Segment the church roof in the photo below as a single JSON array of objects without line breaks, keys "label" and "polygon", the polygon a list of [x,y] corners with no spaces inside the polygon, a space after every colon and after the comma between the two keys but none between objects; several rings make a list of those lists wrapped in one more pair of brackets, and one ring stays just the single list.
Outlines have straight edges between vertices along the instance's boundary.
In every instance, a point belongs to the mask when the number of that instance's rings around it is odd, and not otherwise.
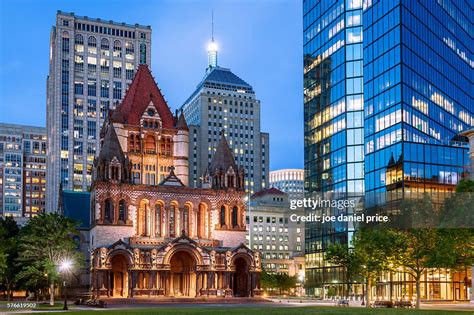
[{"label": "church roof", "polygon": [[176,129],[181,130],[185,130],[189,131],[189,127],[188,126],[185,118],[183,112],[181,112],[181,113],[176,124]]},{"label": "church roof", "polygon": [[121,162],[125,162],[125,156],[121,148],[115,129],[111,123],[107,123],[102,127],[105,129],[104,133],[104,137],[102,141],[102,145],[100,149],[100,153],[98,159],[98,160],[111,161],[115,156]]},{"label": "church roof", "polygon": [[183,187],[185,186],[183,182],[177,177],[174,171],[174,167],[171,167],[171,169],[170,174],[158,185],[161,186],[172,186]]},{"label": "church roof", "polygon": [[122,102],[114,112],[114,118],[123,119],[121,122],[133,125],[140,125],[140,119],[147,108],[151,100],[161,118],[163,128],[169,129],[173,129],[174,125],[174,117],[167,104],[150,71],[147,65],[140,64],[132,82]]},{"label": "church roof", "polygon": [[221,169],[225,171],[229,169],[231,165],[236,173],[238,169],[233,155],[229,145],[223,133],[222,132],[221,138],[217,147],[214,155],[211,161],[209,169],[212,175],[215,170]]}]

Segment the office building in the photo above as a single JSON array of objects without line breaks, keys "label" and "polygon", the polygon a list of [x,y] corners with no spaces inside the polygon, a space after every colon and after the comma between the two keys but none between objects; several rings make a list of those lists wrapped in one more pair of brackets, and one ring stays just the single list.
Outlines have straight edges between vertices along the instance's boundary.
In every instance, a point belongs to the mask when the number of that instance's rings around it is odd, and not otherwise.
[{"label": "office building", "polygon": [[133,78],[139,63],[151,65],[151,26],[134,25],[84,17],[58,11],[56,18],[56,25],[52,27],[50,39],[50,65],[47,80],[48,179],[47,194],[47,211],[57,211],[60,185],[64,190],[86,191],[92,182],[92,167],[94,159],[98,153],[100,129],[109,110],[114,108],[116,103],[121,100]]},{"label": "office building", "polygon": [[42,127],[8,124],[1,123],[0,126],[0,215],[5,216],[12,216],[20,220],[20,218],[29,218],[45,211],[46,166],[46,129]]},{"label": "office building", "polygon": [[[427,192],[436,205],[440,205],[446,195],[453,191],[459,180],[466,175],[469,164],[466,139],[457,135],[474,124],[472,83],[472,33],[470,21],[463,8],[472,9],[468,1],[460,1],[459,5],[448,1],[381,1],[342,0],[338,1],[304,1],[305,123],[305,187],[309,192],[365,193],[365,209],[380,211],[390,214],[398,212],[401,201],[406,198],[416,198]],[[322,227],[307,224],[306,237],[307,279],[313,283],[310,293],[322,297],[330,290],[340,296],[347,295],[347,285],[344,281],[344,269],[329,265],[324,259],[324,252],[327,245],[334,242],[350,243],[354,227],[337,225]],[[435,270],[422,279],[422,299],[467,300],[465,279],[471,278],[469,273],[456,273],[444,270]],[[403,274],[378,284],[377,295],[391,298],[413,297],[412,293],[413,279]]]},{"label": "office building", "polygon": [[255,193],[251,196],[246,218],[248,227],[247,240],[247,245],[255,251],[259,251],[262,255],[262,263],[265,271],[271,273],[285,273],[291,276],[297,276],[300,280],[304,273],[304,224],[300,222],[291,222],[290,215],[295,212],[290,210],[290,206],[287,194],[275,188],[268,188]]},{"label": "office building", "polygon": [[269,135],[260,131],[260,101],[256,97],[254,89],[246,82],[233,73],[230,69],[221,67],[217,64],[217,44],[212,40],[209,46],[208,65],[204,78],[198,85],[196,89],[184,103],[181,108],[189,125],[190,131],[190,139],[189,150],[190,154],[189,167],[189,182],[191,187],[201,187],[203,176],[217,147],[222,133],[226,136],[237,162],[245,168],[245,185],[247,193],[252,193],[268,186],[269,162]]},{"label": "office building", "polygon": [[280,170],[270,171],[269,185],[288,194],[289,199],[295,199],[302,198],[304,194],[304,169],[282,169]]}]

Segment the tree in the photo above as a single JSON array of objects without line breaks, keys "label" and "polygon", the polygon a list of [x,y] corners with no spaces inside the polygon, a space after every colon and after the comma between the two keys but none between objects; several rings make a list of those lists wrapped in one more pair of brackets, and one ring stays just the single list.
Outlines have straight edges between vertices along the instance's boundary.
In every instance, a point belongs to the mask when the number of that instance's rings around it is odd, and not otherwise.
[{"label": "tree", "polygon": [[281,295],[283,290],[283,292],[290,290],[292,288],[296,288],[297,283],[297,279],[296,276],[289,276],[288,274],[284,273],[279,273],[281,274],[276,274],[276,286],[279,290],[279,294]]},{"label": "tree", "polygon": [[347,276],[347,281],[349,284],[348,290],[350,293],[352,289],[351,284],[353,282],[363,282],[365,278],[364,277],[364,272],[362,267],[363,263],[362,263],[360,255],[357,254],[359,253],[352,248],[350,248],[347,244],[335,243],[329,246],[326,250],[325,255],[326,260],[333,264],[343,267],[346,272]]},{"label": "tree", "polygon": [[420,293],[420,283],[422,275],[428,268],[432,266],[432,255],[437,246],[438,237],[436,229],[409,229],[405,230],[398,230],[395,234],[398,238],[392,243],[396,251],[395,257],[395,265],[402,268],[415,278],[417,299],[416,302],[416,308],[420,308],[420,302],[421,298]]},{"label": "tree", "polygon": [[41,214],[31,219],[25,227],[21,230],[18,262],[22,264],[22,269],[17,278],[24,280],[27,287],[33,290],[37,290],[44,287],[47,282],[50,286],[50,303],[54,306],[54,284],[59,280],[58,267],[64,260],[69,260],[75,265],[76,269],[82,265],[83,259],[82,255],[77,251],[78,245],[73,236],[78,235],[77,224],[70,219],[56,213],[50,213],[46,214]]},{"label": "tree", "polygon": [[273,289],[277,288],[277,280],[275,274],[273,274],[267,273],[264,269],[261,274],[260,283],[261,287],[268,292],[269,291]]},{"label": "tree", "polygon": [[7,295],[9,301],[17,284],[16,278],[15,277],[18,271],[18,266],[15,261],[18,255],[18,242],[19,228],[15,220],[11,216],[4,218],[0,218],[0,284],[4,289]]},{"label": "tree", "polygon": [[462,180],[456,188],[456,192],[445,199],[443,206],[439,215],[440,227],[451,228],[474,228],[474,181],[470,180]]},{"label": "tree", "polygon": [[367,307],[370,307],[370,294],[373,282],[376,280],[377,275],[384,271],[390,270],[390,269],[393,264],[393,250],[392,246],[394,239],[392,231],[389,229],[373,228],[360,228],[354,235],[353,244],[355,258],[353,263],[360,264],[356,272],[365,279],[366,287],[365,298]]}]

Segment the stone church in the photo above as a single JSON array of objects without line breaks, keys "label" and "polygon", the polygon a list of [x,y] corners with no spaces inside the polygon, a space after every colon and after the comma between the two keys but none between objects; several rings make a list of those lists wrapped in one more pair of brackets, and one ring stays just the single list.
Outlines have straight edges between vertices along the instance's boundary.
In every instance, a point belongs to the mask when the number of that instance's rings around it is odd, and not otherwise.
[{"label": "stone church", "polygon": [[101,151],[95,161],[94,180],[91,190],[91,224],[90,235],[91,261],[91,291],[95,297],[158,297],[162,296],[185,297],[248,297],[261,295],[260,282],[261,260],[258,252],[253,252],[244,245],[246,232],[244,193],[244,171],[237,166],[226,139],[223,135],[207,172],[202,176],[203,188],[188,188],[188,155],[189,131],[183,114],[173,115],[146,65],[140,65],[134,78],[123,100],[109,116],[101,130]]}]

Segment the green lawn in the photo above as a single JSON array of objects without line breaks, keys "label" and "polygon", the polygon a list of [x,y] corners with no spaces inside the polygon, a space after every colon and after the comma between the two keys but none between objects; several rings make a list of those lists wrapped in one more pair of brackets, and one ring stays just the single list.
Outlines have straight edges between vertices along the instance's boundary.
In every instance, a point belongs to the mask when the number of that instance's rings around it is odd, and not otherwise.
[{"label": "green lawn", "polygon": [[[429,310],[386,309],[345,308],[329,307],[269,307],[263,306],[259,308],[253,307],[231,307],[227,308],[223,307],[212,307],[192,308],[180,307],[172,308],[168,307],[150,308],[112,310],[108,310],[103,313],[109,314],[126,315],[151,314],[163,315],[170,314],[204,314],[208,315],[219,314],[227,314],[225,315],[240,314],[250,315],[254,314],[261,315],[265,314],[276,315],[320,314],[395,314],[421,314],[425,315],[460,314],[464,315],[474,313],[473,311],[451,311]],[[80,311],[80,314],[97,314],[97,310]],[[41,314],[55,314],[54,312]]]}]

